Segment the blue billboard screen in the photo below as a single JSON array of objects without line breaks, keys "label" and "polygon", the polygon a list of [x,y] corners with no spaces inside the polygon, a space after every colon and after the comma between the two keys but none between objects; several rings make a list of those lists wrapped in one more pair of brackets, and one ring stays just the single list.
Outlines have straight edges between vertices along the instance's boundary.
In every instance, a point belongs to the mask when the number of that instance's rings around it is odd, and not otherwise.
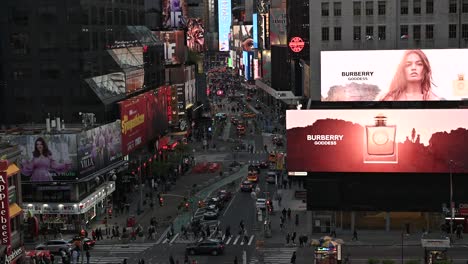
[{"label": "blue billboard screen", "polygon": [[232,17],[231,10],[231,0],[219,0],[218,3],[218,22],[219,26],[218,30],[219,34],[219,51],[229,51],[229,36]]},{"label": "blue billboard screen", "polygon": [[257,13],[254,13],[253,16],[253,48],[257,49],[258,47],[258,17]]}]

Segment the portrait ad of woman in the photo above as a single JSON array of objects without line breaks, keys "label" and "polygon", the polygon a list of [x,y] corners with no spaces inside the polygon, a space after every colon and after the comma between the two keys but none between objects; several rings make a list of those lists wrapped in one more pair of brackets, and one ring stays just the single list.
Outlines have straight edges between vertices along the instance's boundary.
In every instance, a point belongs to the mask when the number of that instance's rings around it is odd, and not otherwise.
[{"label": "portrait ad of woman", "polygon": [[122,156],[121,147],[121,121],[117,121],[102,126],[85,131],[79,134],[78,139],[78,156],[79,166],[78,170],[81,177],[88,175],[111,164],[121,160]]},{"label": "portrait ad of woman", "polygon": [[187,46],[189,50],[196,52],[204,52],[205,50],[205,32],[203,22],[201,18],[190,18],[187,22]]},{"label": "portrait ad of woman", "polygon": [[163,12],[162,16],[163,20],[163,27],[167,29],[180,28],[185,27],[186,23],[186,17],[188,13],[188,9],[186,0],[163,0],[162,4],[163,8]]},{"label": "portrait ad of woman", "polygon": [[321,52],[321,89],[322,101],[436,101],[445,100],[456,101],[468,98],[468,83],[465,79],[465,75],[468,75],[468,50],[460,49],[440,49],[438,50],[393,50],[359,51],[329,51]]},{"label": "portrait ad of woman", "polygon": [[77,154],[76,135],[68,134],[60,135],[31,135],[15,137],[12,141],[18,144],[21,151],[20,166],[21,168],[22,180],[26,182],[46,182],[68,180],[74,180],[78,177],[77,168]]}]

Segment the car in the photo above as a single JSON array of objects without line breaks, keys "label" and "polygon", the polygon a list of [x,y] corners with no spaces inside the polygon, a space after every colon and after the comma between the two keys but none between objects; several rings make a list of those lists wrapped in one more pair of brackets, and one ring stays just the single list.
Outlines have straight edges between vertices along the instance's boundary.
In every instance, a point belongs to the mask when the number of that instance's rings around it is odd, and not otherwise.
[{"label": "car", "polygon": [[214,256],[224,253],[225,246],[223,242],[219,240],[213,239],[209,239],[196,243],[194,243],[187,245],[186,249],[186,253],[191,255],[202,254],[210,254]]},{"label": "car", "polygon": [[252,182],[246,180],[242,182],[240,187],[241,191],[247,192],[251,192],[252,191],[254,187]]},{"label": "car", "polygon": [[245,126],[241,125],[238,125],[236,129],[238,134],[241,135],[245,135],[246,131]]},{"label": "car", "polygon": [[227,118],[227,114],[225,113],[218,113],[214,116],[219,120],[226,120]]},{"label": "car", "polygon": [[69,253],[71,250],[72,244],[67,241],[63,240],[50,240],[36,246],[35,249],[38,250],[48,250],[52,253],[57,254],[61,254],[62,252]]},{"label": "car", "polygon": [[221,166],[220,163],[214,162],[213,163],[209,163],[208,167],[208,171],[212,173],[217,171],[220,170]]},{"label": "car", "polygon": [[258,182],[258,173],[251,171],[249,171],[247,176],[247,180],[250,182],[256,182],[254,183]]},{"label": "car", "polygon": [[[96,241],[90,238],[86,237],[84,239],[84,243],[90,248],[94,247]],[[75,241],[81,241],[81,238],[79,237],[74,237],[74,238],[68,241],[68,243],[73,244],[74,244]]]},{"label": "car", "polygon": [[256,206],[259,210],[260,209],[264,210],[266,207],[266,199],[264,198],[258,198],[256,201]]},{"label": "car", "polygon": [[260,162],[259,166],[262,170],[263,169],[269,168],[269,162],[267,161],[263,161],[261,162]]},{"label": "car", "polygon": [[231,199],[232,195],[233,194],[229,191],[225,190],[219,190],[217,196],[217,197],[225,202],[227,202]]},{"label": "car", "polygon": [[252,162],[252,164],[248,166],[248,171],[251,171],[257,173],[257,174],[260,173],[260,168],[259,163],[254,162],[253,164]]},{"label": "car", "polygon": [[269,171],[267,174],[266,178],[266,182],[269,183],[275,184],[276,182],[276,176],[277,174],[273,171]]},{"label": "car", "polygon": [[207,206],[213,205],[217,207],[217,208],[222,210],[224,207],[224,201],[218,197],[212,197],[214,198],[210,198],[207,203],[209,205]]},{"label": "car", "polygon": [[255,109],[260,110],[262,108],[260,104],[258,103],[256,103],[254,107]]},{"label": "car", "polygon": [[219,213],[219,209],[215,206],[208,206],[206,211],[204,212],[203,217],[204,220],[214,220],[218,219]]}]

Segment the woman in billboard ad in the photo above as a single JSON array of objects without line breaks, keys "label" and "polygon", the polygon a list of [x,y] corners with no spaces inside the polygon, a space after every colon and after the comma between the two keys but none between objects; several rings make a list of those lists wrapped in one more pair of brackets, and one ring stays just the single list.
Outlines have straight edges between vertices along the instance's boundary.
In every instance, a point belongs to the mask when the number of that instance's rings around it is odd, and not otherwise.
[{"label": "woman in billboard ad", "polygon": [[43,137],[38,137],[35,141],[34,146],[34,150],[32,153],[32,159],[28,161],[26,160],[22,162],[22,174],[31,177],[30,180],[32,182],[42,182],[53,181],[53,178],[51,172],[59,173],[63,173],[68,172],[71,168],[71,161],[67,161],[66,159],[63,163],[59,163],[50,151],[46,142]]},{"label": "woman in billboard ad", "polygon": [[403,58],[400,63],[390,85],[389,91],[382,99],[382,101],[415,101],[438,100],[443,100],[432,91],[432,72],[429,60],[422,50],[409,50],[404,53]]}]

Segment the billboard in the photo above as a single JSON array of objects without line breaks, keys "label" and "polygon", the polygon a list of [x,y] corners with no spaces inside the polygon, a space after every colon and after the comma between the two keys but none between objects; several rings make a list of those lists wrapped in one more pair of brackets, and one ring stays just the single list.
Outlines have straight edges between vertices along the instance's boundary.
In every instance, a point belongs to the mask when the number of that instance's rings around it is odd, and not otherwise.
[{"label": "billboard", "polygon": [[465,147],[468,143],[468,109],[407,109],[401,110],[377,109],[375,110],[288,110],[286,117],[287,139],[287,166],[289,171],[328,172],[376,172],[431,173],[468,173],[468,149]]},{"label": "billboard", "polygon": [[241,25],[241,46],[243,51],[252,51],[254,47],[254,41],[253,36],[254,38],[253,31],[253,26],[251,25]]},{"label": "billboard", "polygon": [[0,227],[1,231],[0,234],[0,245],[11,246],[11,230],[10,223],[9,204],[8,179],[7,172],[0,170]]},{"label": "billboard", "polygon": [[189,18],[187,22],[187,46],[189,50],[196,52],[201,52],[205,51],[205,32],[203,22],[201,18]]},{"label": "billboard", "polygon": [[185,48],[184,41],[185,37],[183,31],[156,31],[152,33],[161,41],[162,41],[164,45],[163,50],[165,62],[166,65],[176,64],[180,64],[184,63],[185,59]]},{"label": "billboard", "polygon": [[78,179],[77,152],[77,142],[75,134],[46,134],[42,135],[27,135],[11,136],[10,141],[18,145],[21,151],[20,158],[20,168],[23,182],[37,182],[68,181],[72,181]]},{"label": "billboard", "polygon": [[122,159],[121,128],[121,122],[119,120],[114,122],[82,132],[78,136],[78,150],[77,148],[78,170],[80,176],[85,176],[104,168],[121,160]]},{"label": "billboard", "polygon": [[287,43],[287,33],[286,8],[271,8],[270,11],[270,21],[269,26],[270,32],[269,36],[270,40],[270,45],[286,45]]},{"label": "billboard", "polygon": [[120,103],[121,118],[122,142],[122,151],[124,155],[126,155],[146,143],[146,104],[144,96],[137,96],[130,99],[125,100]]},{"label": "billboard", "polygon": [[254,76],[253,71],[254,73],[254,57],[253,59],[254,54],[253,51],[243,51],[242,57],[244,69],[244,76],[246,80],[252,80]]},{"label": "billboard", "polygon": [[219,40],[218,45],[219,43],[219,51],[229,51],[229,36],[231,24],[232,17],[231,8],[231,0],[218,0],[218,21],[219,29],[218,27]]},{"label": "billboard", "polygon": [[147,124],[146,123],[147,132],[146,130],[147,140],[155,138],[163,133],[168,127],[167,123],[166,106],[165,94],[158,89],[158,91],[147,91],[144,95],[146,102]]},{"label": "billboard", "polygon": [[327,51],[321,52],[321,93],[323,101],[391,101],[460,100],[468,98],[468,83],[465,79],[466,74],[468,78],[468,49],[440,49],[438,50],[390,50],[368,51]]},{"label": "billboard", "polygon": [[162,16],[163,20],[163,27],[168,29],[179,28],[183,28],[186,24],[186,18],[188,13],[188,9],[186,0],[162,0],[163,12]]},{"label": "billboard", "polygon": [[271,51],[269,50],[262,50],[262,59],[261,63],[262,65],[261,67],[262,71],[262,75],[263,79],[267,80],[271,80]]},{"label": "billboard", "polygon": [[242,37],[241,32],[241,26],[237,25],[233,25],[231,31],[230,35],[231,45],[232,50],[237,50],[235,49],[241,48],[241,39]]},{"label": "billboard", "polygon": [[196,88],[195,69],[195,65],[185,66],[185,97],[184,95],[185,100],[186,108],[188,108],[194,105],[196,101]]},{"label": "billboard", "polygon": [[258,33],[259,35],[258,28],[258,15],[259,14],[255,13],[253,15],[253,31],[252,29],[253,35],[253,48],[257,49],[258,47]]}]

